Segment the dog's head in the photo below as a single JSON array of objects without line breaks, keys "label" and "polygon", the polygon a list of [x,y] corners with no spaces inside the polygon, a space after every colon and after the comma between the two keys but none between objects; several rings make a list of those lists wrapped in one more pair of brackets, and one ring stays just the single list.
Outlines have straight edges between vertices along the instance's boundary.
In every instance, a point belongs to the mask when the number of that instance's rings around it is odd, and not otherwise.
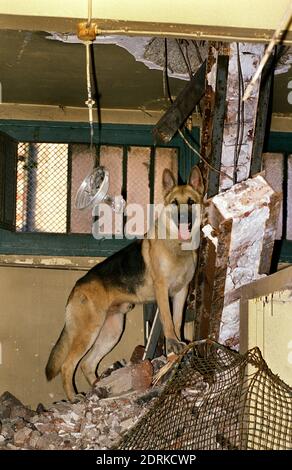
[{"label": "dog's head", "polygon": [[198,219],[200,211],[199,210],[202,204],[204,192],[204,187],[201,173],[198,167],[194,166],[191,171],[188,183],[184,185],[177,185],[173,173],[168,169],[164,170],[162,179],[164,194],[164,204],[168,215],[170,219],[170,231],[174,239],[176,232],[178,240],[186,241],[191,239],[193,230],[198,230],[200,223]]}]

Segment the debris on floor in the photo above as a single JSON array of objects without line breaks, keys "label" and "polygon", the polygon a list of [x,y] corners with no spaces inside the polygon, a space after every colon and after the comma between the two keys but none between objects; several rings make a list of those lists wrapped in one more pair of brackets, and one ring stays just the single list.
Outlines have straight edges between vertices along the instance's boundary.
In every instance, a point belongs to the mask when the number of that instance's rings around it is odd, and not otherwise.
[{"label": "debris on floor", "polygon": [[46,450],[108,449],[115,445],[124,433],[133,427],[138,420],[143,416],[161,393],[163,385],[151,387],[153,373],[167,362],[163,356],[151,361],[147,360],[135,363],[132,361],[125,366],[116,363],[103,374],[92,390],[84,396],[78,396],[74,403],[63,401],[57,402],[46,409],[41,403],[35,412],[24,405],[16,398],[7,391],[0,398],[0,449],[27,449]]}]

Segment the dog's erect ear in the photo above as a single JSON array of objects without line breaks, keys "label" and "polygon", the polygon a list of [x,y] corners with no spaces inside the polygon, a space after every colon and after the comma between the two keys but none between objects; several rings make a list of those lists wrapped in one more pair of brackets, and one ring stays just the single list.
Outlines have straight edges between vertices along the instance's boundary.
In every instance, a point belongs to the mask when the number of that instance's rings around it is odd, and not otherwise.
[{"label": "dog's erect ear", "polygon": [[176,184],[174,176],[172,172],[168,169],[164,169],[163,174],[162,180],[163,188],[166,193],[170,192]]},{"label": "dog's erect ear", "polygon": [[199,170],[198,166],[194,166],[191,171],[188,184],[192,186],[194,190],[195,190],[201,194],[202,196],[204,193],[204,187],[202,175],[200,169]]}]

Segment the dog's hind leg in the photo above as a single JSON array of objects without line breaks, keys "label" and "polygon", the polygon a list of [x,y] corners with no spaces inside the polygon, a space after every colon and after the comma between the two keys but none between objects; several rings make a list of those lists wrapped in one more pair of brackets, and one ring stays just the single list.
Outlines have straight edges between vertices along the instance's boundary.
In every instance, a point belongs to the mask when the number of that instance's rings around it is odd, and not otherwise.
[{"label": "dog's hind leg", "polygon": [[97,339],[96,340],[92,348],[88,352],[84,358],[81,364],[81,369],[90,385],[93,385],[97,378],[97,369],[98,365],[104,356],[106,356],[114,347],[118,342],[122,334],[124,325],[124,314],[120,314],[109,315],[106,319]]},{"label": "dog's hind leg", "polygon": [[78,336],[73,339],[72,343],[71,348],[67,356],[65,361],[62,366],[61,370],[63,385],[64,389],[69,400],[73,400],[75,393],[73,382],[74,373],[76,368],[78,364],[82,358],[92,346],[96,338],[96,333],[86,333],[81,336],[83,337]]},{"label": "dog's hind leg", "polygon": [[188,291],[188,285],[186,285],[178,292],[174,295],[173,300],[173,319],[175,330],[176,335],[180,340],[181,338],[181,331],[183,314],[183,310],[187,295]]},{"label": "dog's hind leg", "polygon": [[80,361],[91,348],[100,332],[104,323],[106,315],[106,310],[100,306],[98,307],[95,302],[85,295],[78,295],[78,292],[68,305],[66,311],[66,328],[69,338],[69,344],[68,353],[61,368],[61,372],[64,390],[70,401],[74,398],[75,392],[73,382],[75,370]]}]

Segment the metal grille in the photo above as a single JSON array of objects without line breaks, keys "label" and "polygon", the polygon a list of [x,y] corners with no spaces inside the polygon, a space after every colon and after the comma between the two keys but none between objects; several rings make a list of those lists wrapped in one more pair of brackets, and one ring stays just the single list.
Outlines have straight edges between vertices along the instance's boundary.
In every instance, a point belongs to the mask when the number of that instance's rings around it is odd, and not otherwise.
[{"label": "metal grille", "polygon": [[[150,163],[151,147],[131,146],[117,146],[101,145],[99,162],[109,170],[110,178],[109,195],[114,196],[122,194],[126,198],[127,204],[140,204],[144,213],[142,220],[141,226],[135,227],[135,233],[141,235],[145,234],[146,228],[146,222],[147,206],[150,202],[151,185],[154,185],[154,202],[162,202],[162,175],[164,168],[170,168],[177,177],[178,169],[178,152],[176,148],[155,148],[154,163],[152,170]],[[70,231],[73,233],[91,233],[92,217],[92,209],[90,208],[80,211],[74,208],[74,201],[77,190],[82,181],[91,171],[94,165],[94,161],[88,145],[82,144],[73,144],[71,148],[72,167],[71,178],[71,212]],[[119,227],[115,227],[115,219],[113,216],[112,223],[107,224],[110,230],[102,230],[103,234],[114,234]]]},{"label": "metal grille", "polygon": [[68,162],[68,144],[43,143],[18,143],[17,185],[16,218],[16,230],[24,232],[49,232],[62,233],[66,232],[67,222],[67,184]]},{"label": "metal grille", "polygon": [[[92,227],[92,207],[81,211],[76,209],[74,203],[77,191],[84,178],[92,171],[94,160],[88,145],[84,144],[33,143],[18,143],[16,222],[16,230],[24,232],[81,233],[91,233]],[[100,164],[105,166],[110,172],[110,183],[109,194],[113,196],[123,194],[126,198],[128,204],[133,203],[141,205],[145,214],[144,221],[146,222],[147,206],[150,201],[151,185],[155,202],[162,202],[162,175],[164,167],[171,168],[177,176],[178,158],[177,149],[167,148],[156,148],[154,158],[154,163],[152,167],[150,163],[151,147],[101,145],[100,150]],[[146,230],[146,223],[138,231],[142,236]],[[114,217],[111,231],[115,233]]]},{"label": "metal grille", "polygon": [[235,352],[210,340],[204,340],[190,345],[177,364],[172,378],[160,397],[153,407],[122,440],[119,449],[164,450],[178,449],[203,450],[265,450],[292,449],[292,389],[270,371],[258,348],[253,349],[242,355]]}]

